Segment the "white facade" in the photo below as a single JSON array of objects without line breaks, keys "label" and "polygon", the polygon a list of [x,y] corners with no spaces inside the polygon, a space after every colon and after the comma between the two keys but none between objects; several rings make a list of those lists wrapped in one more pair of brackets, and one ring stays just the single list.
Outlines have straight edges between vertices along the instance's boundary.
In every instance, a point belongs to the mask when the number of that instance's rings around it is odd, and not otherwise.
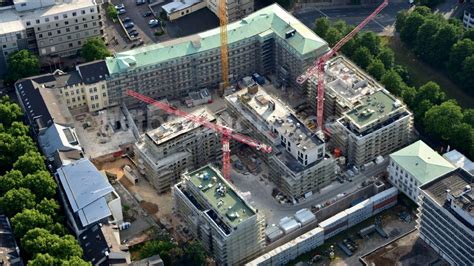
[{"label": "white facade", "polygon": [[388,170],[389,176],[389,181],[414,202],[416,202],[420,192],[419,187],[421,184],[417,179],[398,164],[391,160],[389,164]]},{"label": "white facade", "polygon": [[464,28],[467,29],[474,28],[474,8],[469,8],[471,9],[467,9],[464,11],[463,22]]}]

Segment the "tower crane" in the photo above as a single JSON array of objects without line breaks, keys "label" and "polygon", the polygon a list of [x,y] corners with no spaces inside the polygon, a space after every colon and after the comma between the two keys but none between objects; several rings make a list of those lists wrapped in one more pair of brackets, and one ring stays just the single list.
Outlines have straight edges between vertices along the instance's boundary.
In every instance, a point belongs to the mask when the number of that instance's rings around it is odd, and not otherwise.
[{"label": "tower crane", "polygon": [[325,65],[328,60],[334,55],[350,40],[364,27],[380,13],[382,9],[388,5],[388,0],[384,0],[384,2],[377,7],[374,11],[350,32],[344,37],[335,44],[328,52],[317,59],[314,63],[314,65],[309,68],[301,75],[296,79],[297,84],[302,84],[306,82],[309,78],[315,74],[317,74],[317,124],[319,131],[324,129],[323,121],[324,99],[324,81]]},{"label": "tower crane", "polygon": [[201,125],[214,131],[221,135],[223,158],[223,168],[222,172],[225,179],[230,181],[230,172],[231,168],[230,157],[230,140],[232,139],[252,147],[265,153],[271,153],[272,149],[271,147],[249,137],[236,132],[230,128],[212,123],[204,117],[190,114],[165,103],[157,101],[150,97],[141,94],[132,90],[127,90],[127,95],[135,98],[141,101],[152,105],[170,114],[182,117],[191,122]]},{"label": "tower crane", "polygon": [[229,79],[228,50],[228,43],[227,28],[228,20],[226,12],[226,0],[216,0],[219,2],[218,7],[218,15],[220,23],[220,44],[221,60],[222,82],[222,89],[225,90],[229,85]]}]

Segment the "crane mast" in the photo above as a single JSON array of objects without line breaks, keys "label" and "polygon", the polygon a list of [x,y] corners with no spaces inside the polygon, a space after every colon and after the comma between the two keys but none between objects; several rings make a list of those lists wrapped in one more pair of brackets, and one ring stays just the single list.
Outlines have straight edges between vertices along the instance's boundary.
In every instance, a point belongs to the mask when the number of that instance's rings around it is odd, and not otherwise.
[{"label": "crane mast", "polygon": [[384,2],[378,6],[375,10],[349,33],[335,44],[327,53],[323,55],[314,62],[314,65],[309,68],[301,75],[296,79],[297,84],[302,84],[306,82],[309,78],[315,74],[317,74],[317,125],[319,130],[323,130],[324,124],[323,126],[324,98],[324,83],[325,65],[328,60],[334,55],[350,40],[359,32],[383,10],[388,4],[388,0],[384,0]]},{"label": "crane mast", "polygon": [[220,46],[221,60],[222,82],[222,89],[225,90],[229,85],[229,78],[228,47],[227,28],[228,20],[226,12],[226,0],[216,0],[219,1],[218,6],[218,15],[220,23]]},{"label": "crane mast", "polygon": [[127,95],[131,96],[145,103],[150,104],[170,114],[182,117],[189,121],[210,129],[221,135],[223,158],[223,168],[222,172],[225,179],[230,180],[230,172],[231,168],[230,157],[230,140],[233,139],[265,153],[271,153],[273,148],[249,137],[236,132],[233,129],[213,123],[205,118],[205,117],[193,115],[178,109],[166,103],[157,101],[152,98],[131,90],[127,90]]}]

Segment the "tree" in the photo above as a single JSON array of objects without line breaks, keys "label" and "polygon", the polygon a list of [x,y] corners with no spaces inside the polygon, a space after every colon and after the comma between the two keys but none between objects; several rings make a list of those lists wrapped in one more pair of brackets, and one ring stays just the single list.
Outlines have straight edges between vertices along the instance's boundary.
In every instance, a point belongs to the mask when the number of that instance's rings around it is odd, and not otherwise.
[{"label": "tree", "polygon": [[474,88],[474,74],[473,76],[474,70],[474,54],[465,59],[462,64],[462,67],[460,73],[460,77],[459,79],[463,88],[468,92],[472,94],[473,94],[473,92],[472,88]]},{"label": "tree", "polygon": [[85,43],[81,49],[80,53],[83,58],[87,61],[92,61],[97,60],[104,59],[108,56],[111,56],[111,53],[108,51],[106,46],[103,40],[99,38],[91,38]]},{"label": "tree", "polygon": [[55,199],[50,199],[44,198],[37,204],[36,208],[38,211],[51,217],[55,217],[56,216],[58,212],[60,207],[58,203]]},{"label": "tree", "polygon": [[412,104],[415,106],[413,107],[414,113],[415,122],[423,124],[426,112],[432,108],[433,107],[433,103],[431,101],[427,100],[423,100],[422,102]]},{"label": "tree", "polygon": [[435,49],[436,45],[434,42],[434,38],[440,27],[440,22],[436,20],[431,19],[427,19],[419,28],[416,36],[415,47],[415,53],[423,59],[431,63],[433,63],[429,61],[435,60],[432,58],[437,56],[433,55],[437,52]]},{"label": "tree", "polygon": [[380,80],[384,73],[385,73],[385,69],[384,65],[381,60],[377,59],[374,59],[367,68],[368,73],[378,80]]},{"label": "tree", "polygon": [[441,104],[446,98],[446,96],[444,92],[437,83],[430,81],[419,88],[415,99],[415,103],[420,102],[424,100],[428,100],[429,101],[435,105]]},{"label": "tree", "polygon": [[468,156],[472,158],[474,149],[474,128],[470,125],[466,123],[462,123],[453,126],[449,132],[449,143],[457,149],[463,152]]},{"label": "tree", "polygon": [[325,39],[331,47],[335,45],[343,36],[336,28],[332,27],[327,31]]},{"label": "tree", "polygon": [[12,225],[14,233],[17,238],[21,238],[31,229],[36,228],[40,228],[49,229],[53,224],[53,219],[48,215],[42,213],[35,209],[24,209],[23,211],[16,214],[12,219]]},{"label": "tree", "polygon": [[20,187],[22,182],[23,176],[21,172],[17,170],[12,170],[8,172],[7,172],[2,176],[0,176],[0,195],[3,195],[8,191],[15,188],[19,188]]},{"label": "tree", "polygon": [[19,79],[31,76],[38,75],[40,71],[40,66],[39,59],[28,50],[20,50],[13,53],[8,57],[7,63],[8,61],[7,83],[11,84]]},{"label": "tree", "polygon": [[419,4],[425,6],[432,8],[436,6],[437,5],[443,1],[441,0],[418,0]]},{"label": "tree", "polygon": [[432,12],[430,8],[426,6],[416,6],[414,10],[413,9],[413,13],[416,13],[421,15],[425,17],[427,17],[433,14],[432,13]]},{"label": "tree", "polygon": [[364,69],[366,69],[372,61],[373,59],[373,57],[370,51],[367,47],[359,47],[354,53],[353,57],[352,58],[357,65]]},{"label": "tree", "polygon": [[400,96],[402,92],[402,88],[405,84],[400,76],[396,71],[392,70],[388,70],[381,78],[381,82],[386,88],[388,90],[392,93],[398,96]]},{"label": "tree", "polygon": [[470,109],[464,109],[463,114],[463,122],[468,124],[474,127],[474,109],[468,108]]},{"label": "tree", "polygon": [[444,140],[448,140],[450,135],[450,130],[455,126],[460,124],[463,118],[461,107],[453,100],[449,100],[439,105],[435,105],[425,113],[424,123],[426,132],[432,136]]},{"label": "tree", "polygon": [[411,46],[416,43],[416,38],[419,27],[424,23],[425,19],[425,17],[424,17],[418,13],[413,12],[413,13],[408,16],[405,21],[404,26],[401,30],[400,33],[400,39],[404,42]]},{"label": "tree", "polygon": [[108,17],[113,20],[117,19],[118,15],[118,11],[117,10],[113,4],[109,4],[108,8],[107,6],[107,10],[106,12]]},{"label": "tree", "polygon": [[417,91],[415,87],[409,86],[404,86],[403,89],[402,93],[401,91],[401,96],[404,102],[412,109],[417,105],[417,102],[414,100],[417,94]]},{"label": "tree", "polygon": [[28,136],[19,136],[15,137],[10,134],[4,132],[0,132],[0,173],[9,170],[18,157],[25,153],[29,151],[35,151],[36,147],[32,139]]},{"label": "tree", "polygon": [[462,39],[469,39],[473,41],[474,41],[474,28],[470,28],[470,29],[464,31],[464,33],[462,37]]},{"label": "tree", "polygon": [[464,60],[469,56],[474,54],[474,41],[469,39],[464,39],[456,42],[451,49],[449,56],[449,60],[447,65],[448,69],[454,78],[459,79],[461,73],[460,69],[462,66]]},{"label": "tree", "polygon": [[37,254],[44,254],[48,253],[55,258],[60,259],[70,259],[74,257],[82,257],[83,251],[74,237],[70,235],[63,236],[61,237],[55,234],[53,234],[47,230],[43,228],[35,228],[30,230],[29,230],[21,240],[21,244],[30,256],[33,257]]},{"label": "tree", "polygon": [[8,133],[15,137],[18,136],[27,136],[29,133],[29,127],[27,126],[21,122],[16,121],[14,122],[13,122],[8,130]]},{"label": "tree", "polygon": [[147,242],[146,242],[139,251],[141,260],[142,259],[147,258],[154,255],[160,255],[166,266],[170,264],[170,255],[169,251],[174,248],[176,247],[176,245],[168,241],[158,240],[152,240]]},{"label": "tree", "polygon": [[48,254],[44,254],[40,253],[36,255],[35,255],[33,259],[28,262],[28,265],[31,266],[39,266],[52,265],[56,265],[57,261],[55,258]]},{"label": "tree", "polygon": [[392,49],[391,49],[387,47],[382,47],[377,57],[384,65],[385,69],[390,69],[394,66],[395,60],[395,55]]},{"label": "tree", "polygon": [[317,35],[324,39],[330,27],[330,23],[328,18],[326,17],[321,17],[323,18],[318,18],[315,22],[315,26],[314,31]]},{"label": "tree", "polygon": [[28,152],[20,156],[14,164],[13,163],[13,168],[18,170],[22,172],[25,176],[29,174],[32,174],[38,171],[44,171],[46,170],[44,157],[38,152],[36,151],[28,151]]},{"label": "tree", "polygon": [[19,105],[11,101],[10,100],[8,96],[3,96],[0,100],[0,124],[3,124],[4,127],[10,127],[11,124],[16,121],[20,121],[22,118],[23,114]]},{"label": "tree", "polygon": [[186,251],[184,257],[184,265],[204,265],[207,257],[207,255],[204,249],[198,242],[194,241],[193,241],[186,245],[187,246],[183,249]]},{"label": "tree", "polygon": [[405,66],[399,65],[395,65],[393,68],[393,69],[402,79],[405,83],[410,84],[411,84],[411,80],[410,75],[408,70]]},{"label": "tree", "polygon": [[460,37],[462,32],[462,28],[458,28],[453,25],[449,24],[444,24],[439,30],[436,34],[433,39],[434,44],[435,44],[433,56],[434,56],[434,62],[431,63],[439,67],[444,66],[445,62],[449,59],[450,52],[454,44],[458,41]]},{"label": "tree", "polygon": [[406,10],[402,10],[397,13],[396,20],[395,28],[397,32],[401,32],[406,23],[406,21],[409,15],[407,11]]},{"label": "tree", "polygon": [[368,31],[364,32],[359,36],[358,41],[360,46],[367,47],[372,55],[376,55],[379,53],[381,45],[381,39],[374,32]]},{"label": "tree", "polygon": [[336,29],[343,35],[345,35],[350,32],[351,28],[348,25],[344,20],[339,19],[333,23],[332,27]]},{"label": "tree", "polygon": [[36,200],[39,202],[45,198],[52,198],[56,193],[57,185],[53,178],[48,171],[42,170],[32,174],[26,175],[22,182],[22,186],[31,190],[36,196]]},{"label": "tree", "polygon": [[35,196],[29,189],[23,188],[19,188],[17,189],[12,189],[6,192],[4,196],[0,198],[0,204],[3,210],[7,216],[11,217],[25,209],[29,209],[33,208],[36,204],[35,200]]},{"label": "tree", "polygon": [[61,260],[61,266],[90,266],[91,264],[92,263],[88,262],[85,261],[81,258],[77,256],[73,256],[66,260]]}]

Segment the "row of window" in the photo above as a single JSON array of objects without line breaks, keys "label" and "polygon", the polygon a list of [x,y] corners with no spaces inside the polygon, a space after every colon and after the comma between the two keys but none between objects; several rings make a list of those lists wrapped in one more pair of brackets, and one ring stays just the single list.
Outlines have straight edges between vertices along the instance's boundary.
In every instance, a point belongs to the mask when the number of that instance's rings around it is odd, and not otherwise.
[{"label": "row of window", "polygon": [[[59,35],[65,33],[71,32],[71,28],[67,27],[66,29],[65,27],[65,32],[61,31],[61,29],[56,30],[56,33]],[[53,36],[53,32],[52,31],[48,31],[50,32],[47,32],[47,36]],[[38,38],[42,38],[46,36],[42,34],[44,33],[39,33],[38,36]],[[80,28],[81,27],[77,25],[73,28],[76,30],[79,30]],[[88,28],[88,24],[83,24],[83,28],[86,29]],[[95,22],[92,22],[92,26],[97,26],[97,22],[93,21]]]},{"label": "row of window", "polygon": [[[50,18],[48,17],[47,17],[43,19],[45,23],[50,22]],[[60,17],[61,16],[57,15],[55,16],[54,17],[55,22],[56,21],[60,19]],[[31,27],[32,21],[26,21],[26,25]],[[68,14],[63,14],[62,17],[62,19],[66,19],[68,18]],[[35,22],[37,25],[41,23],[41,21],[40,19],[36,19]],[[72,12],[72,17],[75,17],[79,14],[76,12]],[[95,12],[95,8],[90,8],[90,12],[93,13]],[[81,10],[81,14],[83,15],[86,14],[86,10]]]}]

